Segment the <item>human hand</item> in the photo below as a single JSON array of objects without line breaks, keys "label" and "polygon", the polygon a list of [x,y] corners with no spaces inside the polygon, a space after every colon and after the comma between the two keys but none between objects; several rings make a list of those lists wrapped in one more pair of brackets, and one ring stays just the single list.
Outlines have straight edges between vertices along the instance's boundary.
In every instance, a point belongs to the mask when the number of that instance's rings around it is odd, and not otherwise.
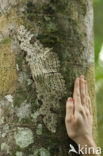
[{"label": "human hand", "polygon": [[82,146],[86,145],[87,144],[93,145],[95,144],[93,140],[92,131],[92,118],[91,101],[88,92],[87,86],[87,82],[84,80],[84,76],[80,76],[80,78],[77,78],[75,81],[74,89],[73,98],[69,97],[67,100],[66,105],[66,113],[65,122],[68,136],[76,142],[76,143],[81,145]]}]

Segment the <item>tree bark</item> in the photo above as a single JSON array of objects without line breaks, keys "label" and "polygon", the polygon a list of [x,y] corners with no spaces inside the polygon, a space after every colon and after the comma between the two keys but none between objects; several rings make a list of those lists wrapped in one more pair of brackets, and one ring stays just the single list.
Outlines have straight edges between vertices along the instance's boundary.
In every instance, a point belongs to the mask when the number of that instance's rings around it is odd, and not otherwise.
[{"label": "tree bark", "polygon": [[97,138],[97,121],[96,116],[95,93],[94,55],[93,32],[93,11],[92,0],[46,0],[48,1],[40,0],[5,0],[7,1],[0,0],[0,43],[0,130],[0,140],[1,148],[0,155],[11,156],[64,156],[68,156],[69,147],[70,143],[76,146],[71,139],[69,139],[66,132],[64,119],[65,117],[65,105],[67,96],[72,96],[74,82],[75,78],[83,74],[86,78],[88,82],[89,93],[91,98],[92,104],[94,122],[93,127],[93,134],[95,141]]}]

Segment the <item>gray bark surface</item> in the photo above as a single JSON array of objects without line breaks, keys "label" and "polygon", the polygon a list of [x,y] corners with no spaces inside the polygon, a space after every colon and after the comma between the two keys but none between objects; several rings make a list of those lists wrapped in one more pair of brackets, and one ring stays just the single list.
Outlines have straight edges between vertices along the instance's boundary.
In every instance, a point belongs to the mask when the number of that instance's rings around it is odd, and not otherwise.
[{"label": "gray bark surface", "polygon": [[4,0],[6,1],[0,0],[0,77],[0,144],[1,148],[0,155],[3,156],[67,156],[70,146],[68,145],[72,144],[76,146],[70,138],[68,138],[65,127],[65,105],[67,97],[72,95],[74,82],[75,78],[83,74],[86,78],[88,82],[89,93],[91,98],[92,104],[94,122],[93,127],[93,134],[95,141],[97,138],[97,123],[96,116],[95,93],[94,55],[93,30],[93,11],[92,0],[51,0],[44,1],[44,0]]}]

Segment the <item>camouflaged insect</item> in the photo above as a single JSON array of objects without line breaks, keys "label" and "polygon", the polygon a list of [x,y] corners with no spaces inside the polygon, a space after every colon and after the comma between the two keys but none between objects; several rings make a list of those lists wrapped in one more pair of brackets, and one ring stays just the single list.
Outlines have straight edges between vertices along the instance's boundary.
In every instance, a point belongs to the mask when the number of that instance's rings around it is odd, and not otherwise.
[{"label": "camouflaged insect", "polygon": [[28,31],[26,30],[24,26],[20,26],[18,29],[17,34],[17,39],[19,40],[20,46],[21,49],[27,52],[26,59],[30,67],[32,75],[33,78],[35,83],[37,94],[37,98],[42,101],[42,104],[40,108],[40,114],[43,115],[43,121],[45,125],[50,131],[55,133],[56,131],[57,119],[57,112],[59,111],[60,107],[60,100],[64,95],[66,89],[64,80],[60,72],[60,63],[57,54],[53,52],[52,48],[45,48],[40,42],[40,41],[35,38],[34,34],[32,34]]}]

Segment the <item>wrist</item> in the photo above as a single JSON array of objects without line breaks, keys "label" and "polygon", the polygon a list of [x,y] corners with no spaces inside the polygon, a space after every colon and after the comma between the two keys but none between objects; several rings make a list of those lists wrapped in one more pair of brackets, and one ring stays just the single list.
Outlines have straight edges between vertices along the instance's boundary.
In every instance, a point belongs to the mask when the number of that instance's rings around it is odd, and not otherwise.
[{"label": "wrist", "polygon": [[76,144],[82,146],[80,147],[85,147],[85,145],[88,147],[96,147],[95,141],[94,141],[93,137],[83,136],[83,137],[76,139],[75,138],[75,142],[78,143]]},{"label": "wrist", "polygon": [[96,144],[93,138],[89,139],[88,140],[87,145],[88,147],[92,147],[96,148]]},{"label": "wrist", "polygon": [[[97,148],[94,140],[93,137],[89,137],[83,136],[85,137],[81,137],[83,138],[79,140],[81,141],[78,142],[78,147],[83,150],[81,151],[85,154],[82,155],[86,156],[88,155],[88,154],[92,156],[94,154],[96,154],[96,148]],[[91,149],[91,150],[90,151],[90,149]]]}]

